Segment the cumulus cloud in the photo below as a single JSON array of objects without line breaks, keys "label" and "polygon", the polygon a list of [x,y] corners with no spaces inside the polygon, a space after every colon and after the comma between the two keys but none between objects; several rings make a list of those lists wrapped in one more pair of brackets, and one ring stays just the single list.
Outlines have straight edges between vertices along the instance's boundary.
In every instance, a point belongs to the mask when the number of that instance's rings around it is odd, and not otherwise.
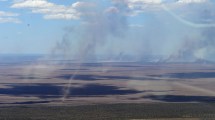
[{"label": "cumulus cloud", "polygon": [[18,16],[20,14],[9,12],[0,11],[0,16],[3,17],[11,17]]},{"label": "cumulus cloud", "polygon": [[57,14],[52,14],[48,15],[50,14],[44,16],[45,19],[64,19],[68,20],[73,19],[79,19],[77,17],[71,14],[67,14],[59,13]]},{"label": "cumulus cloud", "polygon": [[158,4],[162,3],[162,0],[128,0],[129,3],[140,3],[153,4]]},{"label": "cumulus cloud", "polygon": [[79,19],[81,15],[81,12],[77,10],[82,7],[87,7],[92,5],[92,4],[85,2],[76,2],[68,6],[55,4],[55,3],[48,2],[47,0],[21,0],[23,1],[18,1],[14,3],[11,7],[12,8],[25,8],[30,9],[33,13],[37,13],[44,14],[44,18],[47,19],[64,19],[68,20],[75,19]]},{"label": "cumulus cloud", "polygon": [[81,2],[79,1],[72,4],[73,9],[74,8],[78,8],[76,9],[87,7],[94,7],[95,5],[95,4],[87,2]]},{"label": "cumulus cloud", "polygon": [[10,17],[4,18],[0,17],[0,23],[9,23],[7,22],[14,23],[20,23],[21,21],[19,19]]},{"label": "cumulus cloud", "polygon": [[19,14],[10,12],[0,11],[0,23],[12,22],[13,23],[20,23],[21,21],[17,18],[15,17],[19,16]]},{"label": "cumulus cloud", "polygon": [[157,10],[158,10],[158,9],[163,2],[161,1],[163,0],[112,0],[113,3],[124,3],[128,5],[128,7],[130,10],[128,14],[128,15],[133,16],[138,15],[138,14],[146,11]]},{"label": "cumulus cloud", "polygon": [[16,3],[11,6],[14,8],[43,8],[55,6],[54,5],[53,3],[50,3],[45,0],[23,0],[25,1],[21,1]]},{"label": "cumulus cloud", "polygon": [[[56,4],[48,1],[46,0],[16,0],[11,6],[11,8],[17,8],[21,9],[22,8],[29,9],[33,12],[31,13],[36,13],[43,14],[45,19],[64,19],[68,20],[73,19],[78,19],[83,15],[90,14],[92,13],[87,13],[85,10],[83,13],[83,9],[87,10],[86,8],[95,6],[96,5],[91,2],[84,2],[78,1],[68,6]],[[136,15],[139,13],[145,11],[143,10],[147,10],[157,9],[157,8],[162,2],[162,0],[109,0],[112,1],[114,3],[123,3],[127,4],[131,11],[128,11],[127,15]]]},{"label": "cumulus cloud", "polygon": [[201,3],[208,2],[208,0],[179,0],[178,3]]},{"label": "cumulus cloud", "polygon": [[162,8],[164,7],[162,6],[167,6],[174,9],[177,8],[184,7],[184,6],[188,7],[190,4],[194,4],[198,5],[201,4],[210,3],[210,1],[208,0],[112,0],[113,3],[121,3],[123,2],[127,4],[130,10],[130,15],[133,16],[137,15],[144,12],[150,12],[155,11],[155,12],[163,10],[166,10]]}]

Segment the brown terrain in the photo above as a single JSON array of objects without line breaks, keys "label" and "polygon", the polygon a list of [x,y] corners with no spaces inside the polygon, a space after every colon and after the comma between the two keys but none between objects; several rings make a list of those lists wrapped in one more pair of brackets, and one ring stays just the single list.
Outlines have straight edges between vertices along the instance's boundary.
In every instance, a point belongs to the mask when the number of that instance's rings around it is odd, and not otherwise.
[{"label": "brown terrain", "polygon": [[184,64],[180,63],[175,64],[173,63],[159,63],[155,64],[149,63],[129,63],[125,62],[119,63],[87,63],[83,64],[73,63],[66,63],[58,64],[45,62],[47,64],[41,63],[17,64],[1,64],[0,71],[0,105],[19,105],[28,104],[35,105],[40,104],[60,106],[63,105],[74,105],[99,104],[131,103],[171,103],[180,102],[215,103],[215,64],[206,64],[188,63]]}]

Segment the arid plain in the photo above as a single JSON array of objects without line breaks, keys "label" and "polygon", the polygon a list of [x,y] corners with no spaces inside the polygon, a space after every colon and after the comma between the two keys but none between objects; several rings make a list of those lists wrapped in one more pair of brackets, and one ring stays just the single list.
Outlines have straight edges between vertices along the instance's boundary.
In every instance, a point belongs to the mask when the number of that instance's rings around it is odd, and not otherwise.
[{"label": "arid plain", "polygon": [[40,104],[51,105],[76,105],[103,104],[128,103],[161,103],[165,102],[169,103],[176,102],[185,103],[190,102],[211,103],[215,103],[215,64],[185,63],[147,63],[125,62],[112,62],[90,63],[67,63],[65,62],[61,63],[49,62],[30,63],[16,63],[10,64],[6,63],[2,63],[0,69],[0,105],[21,105],[25,104],[36,105]]}]

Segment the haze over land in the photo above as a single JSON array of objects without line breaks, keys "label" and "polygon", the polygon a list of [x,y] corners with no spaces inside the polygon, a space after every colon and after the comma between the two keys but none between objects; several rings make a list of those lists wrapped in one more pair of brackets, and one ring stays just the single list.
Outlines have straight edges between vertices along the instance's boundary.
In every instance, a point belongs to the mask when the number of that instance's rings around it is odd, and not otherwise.
[{"label": "haze over land", "polygon": [[155,118],[172,119],[209,119],[213,120],[215,115],[215,87],[215,4],[215,0],[0,0],[0,107],[0,119],[55,119],[59,120],[74,119],[99,119],[151,119]]},{"label": "haze over land", "polygon": [[0,33],[1,31],[0,39],[1,43],[0,52],[1,75],[0,80],[1,85],[0,89],[1,99],[0,103],[4,105],[23,104],[49,104],[53,105],[65,103],[74,105],[85,104],[107,103],[168,102],[200,102],[207,103],[214,102],[214,73],[215,49],[214,51],[215,31],[215,14],[214,1],[210,0],[93,0],[89,1],[85,0],[79,1],[75,0],[67,1],[51,0],[18,0],[10,1],[4,0],[0,2],[3,6],[0,10]]}]

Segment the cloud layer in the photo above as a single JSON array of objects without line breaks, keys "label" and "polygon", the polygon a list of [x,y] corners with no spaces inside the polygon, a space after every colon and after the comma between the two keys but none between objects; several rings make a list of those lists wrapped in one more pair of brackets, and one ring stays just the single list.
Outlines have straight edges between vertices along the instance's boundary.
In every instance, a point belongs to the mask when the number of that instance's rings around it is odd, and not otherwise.
[{"label": "cloud layer", "polygon": [[64,19],[68,20],[75,19],[80,19],[78,18],[82,15],[81,14],[77,9],[83,7],[89,6],[92,5],[85,2],[76,2],[68,6],[55,4],[55,3],[48,2],[47,0],[24,0],[22,1],[16,2],[10,7],[13,8],[20,8],[24,9],[25,8],[31,10],[32,13],[38,13],[43,14],[45,19]]},{"label": "cloud layer", "polygon": [[[84,2],[79,1],[75,2],[70,5],[62,5],[50,2],[47,0],[21,0],[17,1],[13,1],[15,2],[11,5],[11,8],[22,9],[27,9],[31,11],[32,13],[41,14],[43,15],[44,19],[57,19],[74,20],[81,19],[79,18],[86,16],[84,15],[88,15],[85,10],[83,13],[83,9],[88,10],[89,7],[94,7],[95,5],[92,1],[90,2]],[[171,0],[112,0],[108,1],[111,2],[115,4],[118,3],[123,3],[128,5],[128,9],[126,14],[129,16],[134,16],[147,12],[156,12],[163,11],[167,10],[162,7],[164,6],[171,9],[171,11],[177,11],[177,9],[187,9],[188,13],[192,13],[192,8],[190,8],[190,5],[194,4],[194,6],[203,6],[200,4],[211,4],[213,3],[208,0],[177,0],[179,1]],[[187,17],[186,13],[184,13],[183,16]],[[89,14],[94,14],[92,13],[91,13]]]},{"label": "cloud layer", "polygon": [[12,22],[13,23],[20,23],[20,20],[17,18],[15,17],[19,16],[19,14],[10,12],[0,11],[0,23]]}]

